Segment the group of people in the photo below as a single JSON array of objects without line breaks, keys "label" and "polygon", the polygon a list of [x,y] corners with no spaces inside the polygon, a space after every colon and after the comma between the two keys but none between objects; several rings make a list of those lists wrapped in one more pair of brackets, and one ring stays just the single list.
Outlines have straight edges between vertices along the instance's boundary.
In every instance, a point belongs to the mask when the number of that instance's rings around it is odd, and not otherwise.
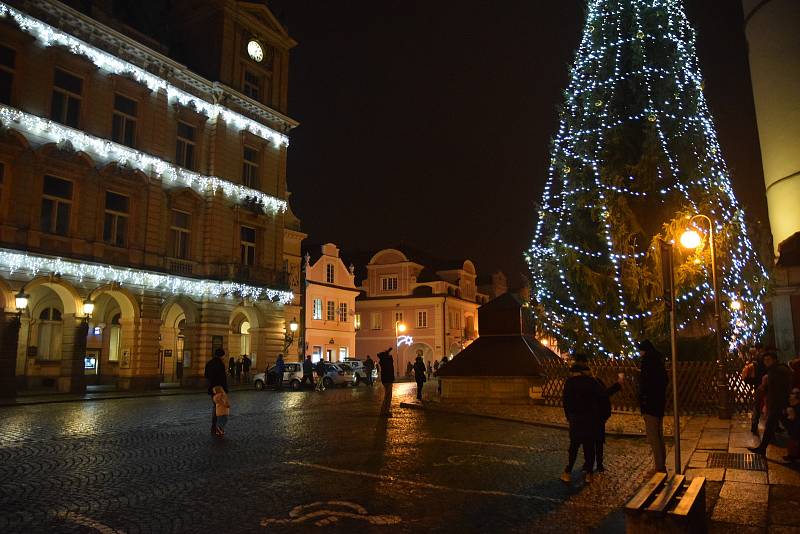
[{"label": "group of people", "polygon": [[[749,359],[742,371],[742,379],[755,388],[755,393],[751,419],[751,432],[760,438],[759,444],[748,449],[755,453],[765,456],[768,445],[774,441],[776,433],[783,430],[789,435],[787,455],[782,458],[788,462],[800,461],[800,358],[795,358],[787,364],[779,362],[776,350],[762,347],[757,345],[748,349],[747,355]],[[765,418],[763,434],[758,433],[763,414]]]},{"label": "group of people", "polygon": [[228,374],[230,377],[231,382],[235,382],[236,384],[249,383],[250,379],[250,372],[252,361],[248,355],[244,354],[237,358],[230,356],[228,363]]},{"label": "group of people", "polygon": [[[583,470],[586,483],[591,482],[595,471],[601,473],[605,471],[604,460],[605,426],[611,415],[611,397],[621,389],[625,379],[624,374],[618,374],[616,383],[606,386],[601,379],[593,376],[587,363],[588,356],[576,355],[563,391],[563,405],[569,428],[568,463],[560,477],[562,481],[569,483],[572,479],[571,474],[576,461],[579,448],[583,449]],[[666,451],[663,434],[663,426],[668,378],[663,357],[648,339],[638,345],[641,358],[638,396],[647,436],[654,457],[655,471],[666,472]]]},{"label": "group of people", "polygon": [[449,361],[445,355],[441,361],[435,359],[433,362],[428,361],[426,365],[422,357],[419,354],[414,363],[408,361],[406,368],[406,377],[411,378],[412,374],[417,381],[416,365],[417,361],[421,361],[424,370],[423,374],[426,376],[426,381],[437,375],[440,369]]}]

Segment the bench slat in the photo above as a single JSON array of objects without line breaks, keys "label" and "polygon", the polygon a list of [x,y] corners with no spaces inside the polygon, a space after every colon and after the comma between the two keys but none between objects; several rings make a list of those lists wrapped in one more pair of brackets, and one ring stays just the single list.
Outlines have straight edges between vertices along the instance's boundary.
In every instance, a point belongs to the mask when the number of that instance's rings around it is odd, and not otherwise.
[{"label": "bench slat", "polygon": [[640,489],[637,493],[626,505],[626,509],[631,510],[639,510],[663,482],[666,478],[666,473],[659,473],[654,474],[652,478],[644,485]]},{"label": "bench slat", "polygon": [[681,487],[685,478],[684,475],[675,475],[667,484],[659,495],[651,504],[647,509],[649,511],[660,512],[664,511],[674,496]]},{"label": "bench slat", "polygon": [[671,513],[675,515],[685,516],[688,515],[699,494],[705,483],[705,477],[695,477],[691,482],[685,493],[676,507]]}]

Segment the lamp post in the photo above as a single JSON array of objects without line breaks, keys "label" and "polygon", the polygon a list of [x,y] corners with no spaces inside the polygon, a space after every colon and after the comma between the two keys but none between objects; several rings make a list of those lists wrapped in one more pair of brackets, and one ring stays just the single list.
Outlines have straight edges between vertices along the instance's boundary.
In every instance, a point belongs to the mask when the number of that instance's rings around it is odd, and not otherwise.
[{"label": "lamp post", "polygon": [[[396,320],[394,324],[395,326],[395,351],[398,359],[399,357],[399,346],[398,339],[400,334],[406,332],[406,326],[402,321]],[[398,369],[395,369],[395,374],[397,374]],[[397,364],[394,365],[397,366]]]},{"label": "lamp post", "polygon": [[[728,383],[723,360],[722,337],[722,324],[720,310],[720,302],[716,264],[716,248],[714,224],[710,217],[703,214],[697,214],[689,218],[689,226],[697,219],[702,219],[708,224],[711,261],[712,281],[714,305],[714,313],[717,367],[717,381],[719,418],[728,420],[731,416],[728,404]],[[688,229],[681,235],[680,242],[686,249],[696,249],[702,243],[702,238],[696,230]]]},{"label": "lamp post", "polygon": [[664,301],[669,311],[670,325],[671,365],[672,377],[673,419],[674,449],[675,459],[675,474],[682,474],[680,426],[680,419],[678,389],[677,342],[675,302],[673,244],[661,240],[660,245],[662,273],[662,277],[664,288]]},{"label": "lamp post", "polygon": [[293,318],[289,325],[289,329],[285,332],[283,353],[286,354],[289,348],[292,344],[294,340],[294,337],[299,327],[296,318]]}]

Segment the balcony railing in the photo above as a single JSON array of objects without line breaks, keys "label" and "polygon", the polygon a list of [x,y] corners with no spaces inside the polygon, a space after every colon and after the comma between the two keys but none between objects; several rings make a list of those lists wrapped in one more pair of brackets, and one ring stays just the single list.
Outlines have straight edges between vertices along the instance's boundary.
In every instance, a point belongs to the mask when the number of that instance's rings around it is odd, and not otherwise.
[{"label": "balcony railing", "polygon": [[192,275],[194,267],[194,262],[186,260],[177,259],[169,258],[167,261],[167,269],[170,273],[182,275]]}]

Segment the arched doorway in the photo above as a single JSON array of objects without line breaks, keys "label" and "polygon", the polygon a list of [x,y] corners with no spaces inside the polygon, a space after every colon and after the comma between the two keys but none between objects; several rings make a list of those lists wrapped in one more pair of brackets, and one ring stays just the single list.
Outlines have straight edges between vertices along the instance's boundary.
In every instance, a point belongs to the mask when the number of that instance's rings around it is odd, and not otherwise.
[{"label": "arched doorway", "polygon": [[160,330],[159,353],[159,368],[162,384],[180,384],[183,377],[185,368],[190,365],[190,358],[186,346],[186,329],[187,325],[186,314],[182,306],[176,302],[168,307],[164,316]]},{"label": "arched doorway", "polygon": [[422,356],[424,364],[427,366],[428,361],[433,362],[433,350],[428,344],[417,342],[408,347],[406,351],[404,351],[402,365],[398,370],[405,376],[407,369],[409,363],[414,364],[417,356]]},{"label": "arched doorway", "polygon": [[87,385],[96,384],[104,386],[116,386],[119,377],[132,372],[130,365],[131,352],[135,350],[136,329],[138,328],[139,306],[135,297],[125,289],[114,285],[108,285],[94,289],[89,295],[95,305],[87,333],[85,363],[85,377]]}]

